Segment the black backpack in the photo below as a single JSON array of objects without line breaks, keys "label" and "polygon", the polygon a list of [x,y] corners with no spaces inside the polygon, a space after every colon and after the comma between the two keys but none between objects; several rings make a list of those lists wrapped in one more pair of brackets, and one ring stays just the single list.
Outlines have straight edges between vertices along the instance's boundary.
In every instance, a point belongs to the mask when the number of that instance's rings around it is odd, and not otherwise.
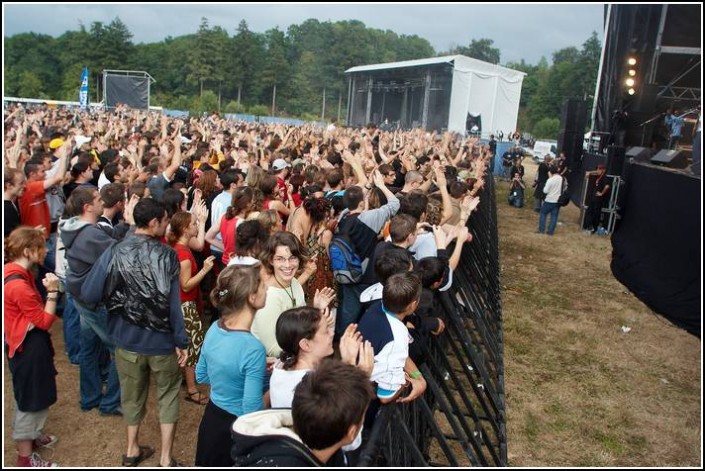
[{"label": "black backpack", "polygon": [[569,191],[567,180],[562,176],[562,190],[561,194],[558,199],[558,204],[563,207],[568,205],[571,200],[571,195]]}]

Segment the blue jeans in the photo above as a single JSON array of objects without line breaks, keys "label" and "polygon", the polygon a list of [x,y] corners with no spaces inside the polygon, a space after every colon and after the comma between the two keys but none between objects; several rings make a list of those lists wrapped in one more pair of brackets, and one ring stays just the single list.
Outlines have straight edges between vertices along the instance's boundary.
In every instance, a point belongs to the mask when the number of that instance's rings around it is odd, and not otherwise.
[{"label": "blue jeans", "polygon": [[540,211],[538,232],[545,233],[546,216],[551,213],[551,218],[548,229],[547,234],[549,235],[553,235],[557,222],[560,207],[559,203],[551,203],[544,201]]},{"label": "blue jeans", "polygon": [[[102,413],[116,411],[120,405],[120,387],[114,357],[115,348],[107,333],[107,310],[102,304],[93,311],[76,302],[75,306],[80,315],[81,338],[80,371],[80,402],[82,410],[89,410],[98,406]],[[108,373],[107,390],[103,395],[101,378],[100,357],[103,345],[110,351],[111,357]]]},{"label": "blue jeans", "polygon": [[342,284],[338,286],[340,299],[337,311],[335,333],[337,339],[345,332],[348,325],[359,322],[362,315],[362,307],[360,301],[360,294],[371,285],[367,284]]},{"label": "blue jeans", "polygon": [[64,295],[63,322],[63,330],[65,350],[72,364],[79,364],[80,360],[80,338],[81,334],[80,317],[75,305],[73,297],[66,291]]}]

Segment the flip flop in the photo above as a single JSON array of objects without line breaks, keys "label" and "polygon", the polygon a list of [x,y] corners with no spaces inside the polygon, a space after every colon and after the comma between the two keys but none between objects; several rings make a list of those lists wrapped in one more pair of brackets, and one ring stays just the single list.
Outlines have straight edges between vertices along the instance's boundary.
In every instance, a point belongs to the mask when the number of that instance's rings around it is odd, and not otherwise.
[{"label": "flip flop", "polygon": [[194,403],[200,405],[206,405],[209,401],[209,397],[206,395],[198,391],[191,393],[187,393],[187,396],[185,398],[186,401]]},{"label": "flip flop", "polygon": [[134,457],[129,457],[126,455],[122,455],[122,466],[127,467],[135,467],[145,460],[151,457],[155,452],[154,448],[147,446],[139,446],[139,454]]}]

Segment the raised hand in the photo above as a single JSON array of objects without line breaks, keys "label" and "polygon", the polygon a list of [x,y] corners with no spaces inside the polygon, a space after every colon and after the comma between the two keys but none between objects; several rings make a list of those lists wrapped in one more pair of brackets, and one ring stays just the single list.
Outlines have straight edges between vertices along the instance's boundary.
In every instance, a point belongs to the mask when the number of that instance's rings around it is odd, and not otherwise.
[{"label": "raised hand", "polygon": [[313,303],[313,307],[317,308],[322,310],[328,307],[335,297],[335,292],[331,287],[327,287],[320,290],[316,290],[314,297]]},{"label": "raised hand", "polygon": [[346,329],[340,339],[340,343],[339,347],[342,361],[348,364],[355,366],[357,362],[358,353],[362,342],[362,337],[359,331],[357,331],[357,324],[350,324]]}]

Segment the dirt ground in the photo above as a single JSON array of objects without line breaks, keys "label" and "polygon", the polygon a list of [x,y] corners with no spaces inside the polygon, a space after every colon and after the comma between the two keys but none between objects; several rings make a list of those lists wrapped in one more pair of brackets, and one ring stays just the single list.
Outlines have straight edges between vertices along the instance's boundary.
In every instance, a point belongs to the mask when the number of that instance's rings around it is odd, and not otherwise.
[{"label": "dirt ground", "polygon": [[[527,159],[528,205],[519,210],[506,205],[507,183],[498,184],[498,204],[504,311],[506,392],[509,462],[510,466],[701,466],[701,346],[698,339],[675,327],[649,310],[612,277],[609,267],[611,248],[608,237],[584,236],[578,228],[579,211],[571,206],[561,209],[560,224],[553,237],[536,234],[537,216],[531,209],[531,185],[536,166]],[[55,347],[59,401],[51,407],[45,432],[59,436],[55,449],[41,451],[42,456],[66,467],[119,467],[125,444],[125,424],[120,417],[99,417],[97,410],[80,412],[78,393],[78,368],[70,365],[64,352],[60,321],[51,329]],[[192,466],[197,432],[204,407],[183,401],[174,450],[175,459]],[[4,360],[4,466],[14,466],[16,457],[11,436],[12,404],[11,379]],[[148,413],[141,430],[141,443],[154,446],[158,452],[142,466],[158,466],[159,430],[153,386]],[[632,329],[623,333],[622,325]]]}]

